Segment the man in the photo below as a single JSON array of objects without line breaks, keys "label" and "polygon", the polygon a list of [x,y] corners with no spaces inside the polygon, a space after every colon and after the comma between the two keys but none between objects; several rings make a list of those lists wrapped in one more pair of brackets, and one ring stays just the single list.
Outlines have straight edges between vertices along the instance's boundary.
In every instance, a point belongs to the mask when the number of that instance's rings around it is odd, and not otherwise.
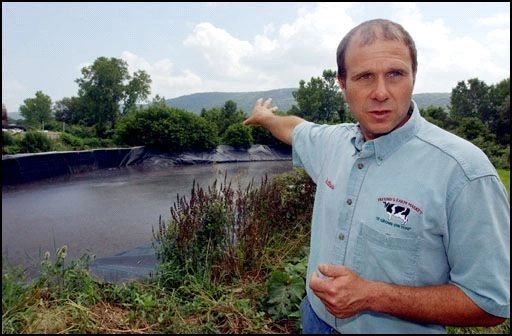
[{"label": "man", "polygon": [[494,168],[482,151],[468,142],[431,124],[421,117],[412,96],[417,67],[416,49],[412,38],[399,24],[386,20],[370,20],[352,29],[341,42],[337,50],[338,81],[351,112],[359,124],[317,125],[294,116],[276,116],[270,100],[258,100],[251,116],[244,124],[260,124],[282,141],[292,145],[294,164],[304,167],[317,185],[313,214],[310,252],[307,277],[307,295],[301,306],[302,323],[304,333],[320,333],[338,331],[344,333],[428,333],[445,332],[444,326],[490,326],[500,324],[510,313],[509,289],[510,285],[510,214],[508,196]]}]

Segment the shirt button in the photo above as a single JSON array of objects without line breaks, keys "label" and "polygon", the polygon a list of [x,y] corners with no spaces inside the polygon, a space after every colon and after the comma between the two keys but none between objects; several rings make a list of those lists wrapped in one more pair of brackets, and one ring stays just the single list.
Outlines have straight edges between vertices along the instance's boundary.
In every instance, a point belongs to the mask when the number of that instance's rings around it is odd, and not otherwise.
[{"label": "shirt button", "polygon": [[340,240],[344,240],[345,237],[343,233],[340,233],[338,237]]},{"label": "shirt button", "polygon": [[358,163],[357,167],[359,168],[357,169],[361,169],[365,166],[364,165],[363,163]]},{"label": "shirt button", "polygon": [[353,204],[352,203],[352,199],[347,199],[346,203],[349,205]]}]

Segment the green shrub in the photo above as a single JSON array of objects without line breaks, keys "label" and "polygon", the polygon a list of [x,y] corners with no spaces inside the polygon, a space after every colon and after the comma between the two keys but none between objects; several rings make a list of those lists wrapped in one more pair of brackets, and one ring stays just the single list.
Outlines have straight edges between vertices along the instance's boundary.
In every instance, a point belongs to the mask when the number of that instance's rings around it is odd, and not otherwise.
[{"label": "green shrub", "polygon": [[502,147],[495,151],[489,158],[494,166],[499,169],[506,169],[510,170],[510,146],[506,146],[508,147]]},{"label": "green shrub", "polygon": [[109,138],[105,139],[99,139],[101,147],[105,148],[108,147],[114,147],[116,145],[114,140],[112,139],[108,139]]},{"label": "green shrub", "polygon": [[3,130],[2,135],[3,133],[2,154],[16,154],[21,152],[21,141],[24,135],[23,133],[18,133],[4,132]]},{"label": "green shrub", "polygon": [[112,139],[102,139],[95,137],[84,137],[84,138],[68,133],[61,133],[60,139],[63,144],[69,147],[73,150],[82,150],[100,148],[109,147],[113,147],[114,143]]},{"label": "green shrub", "polygon": [[2,132],[2,138],[3,138],[2,142],[2,146],[9,146],[14,144],[15,143],[15,139],[14,138],[10,133],[11,132],[3,131]]},{"label": "green shrub", "polygon": [[82,139],[69,133],[61,133],[60,136],[60,141],[66,145],[70,146],[73,150],[78,150],[83,149],[84,144],[83,143]]},{"label": "green shrub", "polygon": [[84,149],[88,149],[101,148],[102,146],[102,140],[98,138],[94,137],[90,138],[86,138],[82,139],[84,147]]},{"label": "green shrub", "polygon": [[10,155],[21,153],[21,148],[19,144],[14,144],[16,145],[11,145],[3,147],[3,154]]},{"label": "green shrub", "polygon": [[50,120],[44,124],[44,129],[50,131],[62,131],[62,123],[59,122],[54,120]]},{"label": "green shrub", "polygon": [[273,147],[290,147],[289,145],[282,142],[273,136],[269,131],[264,128],[260,126],[255,126],[257,127],[251,127],[252,132],[253,142],[254,144],[258,144],[265,145]]},{"label": "green shrub", "polygon": [[90,127],[76,124],[74,125],[70,125],[65,127],[65,132],[73,135],[79,138],[88,138],[95,137],[96,135],[94,127],[92,126]]},{"label": "green shrub", "polygon": [[50,151],[52,147],[52,141],[44,134],[40,132],[36,131],[30,131],[25,133],[25,135],[20,143],[20,147],[22,152],[30,153],[45,152]]},{"label": "green shrub", "polygon": [[234,124],[229,126],[225,132],[223,136],[223,142],[224,144],[232,146],[236,148],[242,148],[246,149],[250,147],[253,142],[252,133],[251,128],[240,123]]},{"label": "green shrub", "polygon": [[129,115],[119,121],[116,127],[116,133],[115,137],[117,143],[124,144],[131,146],[146,146],[166,151],[172,151],[177,152],[193,150],[201,151],[214,149],[218,145],[218,140],[215,127],[193,113],[160,105],[153,105],[148,108]]},{"label": "green shrub", "polygon": [[52,146],[51,150],[54,151],[68,151],[72,150],[69,146],[65,144],[58,140],[53,141],[52,139]]}]

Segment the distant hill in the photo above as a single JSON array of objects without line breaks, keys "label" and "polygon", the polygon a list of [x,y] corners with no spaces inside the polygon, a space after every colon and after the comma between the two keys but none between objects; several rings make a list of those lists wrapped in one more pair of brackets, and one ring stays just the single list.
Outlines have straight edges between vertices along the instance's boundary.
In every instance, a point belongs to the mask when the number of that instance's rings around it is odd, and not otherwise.
[{"label": "distant hill", "polygon": [[416,94],[413,94],[413,99],[417,104],[419,108],[425,108],[432,105],[433,106],[448,107],[450,104],[450,99],[451,93],[420,93]]},{"label": "distant hill", "polygon": [[197,93],[166,100],[166,103],[170,106],[187,110],[195,113],[200,114],[202,108],[210,109],[216,107],[222,107],[226,101],[231,100],[235,101],[239,109],[241,109],[248,114],[252,110],[257,99],[261,98],[265,99],[271,97],[274,105],[278,106],[281,111],[288,111],[296,102],[292,95],[292,92],[298,89],[292,88],[285,88],[266,91],[248,92],[213,92]]},{"label": "distant hill", "polygon": [[9,112],[7,113],[8,117],[9,120],[13,120],[24,119],[24,118],[21,114],[20,112]]},{"label": "distant hill", "polygon": [[[221,108],[227,100],[232,100],[237,103],[238,108],[249,114],[258,98],[272,98],[273,105],[278,106],[280,111],[287,111],[296,103],[292,93],[297,88],[285,88],[278,89],[266,91],[248,92],[209,92],[186,95],[171,99],[167,99],[166,102],[169,106],[182,109],[200,114],[202,108],[209,109],[216,107]],[[413,99],[417,102],[419,108],[424,108],[432,105],[446,107],[450,104],[450,93],[421,93],[417,94],[413,94]]]}]

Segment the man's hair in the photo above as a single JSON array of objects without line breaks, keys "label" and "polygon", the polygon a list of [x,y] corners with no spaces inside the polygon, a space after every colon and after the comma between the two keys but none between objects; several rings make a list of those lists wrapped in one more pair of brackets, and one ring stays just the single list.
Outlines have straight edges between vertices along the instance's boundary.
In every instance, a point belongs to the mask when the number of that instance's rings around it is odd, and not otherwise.
[{"label": "man's hair", "polygon": [[349,33],[347,33],[340,43],[337,49],[337,54],[338,76],[342,80],[346,79],[345,55],[349,44],[353,37],[359,32],[360,42],[362,46],[366,45],[370,45],[378,39],[399,41],[403,43],[409,50],[412,63],[413,78],[416,78],[417,66],[417,53],[414,41],[410,35],[400,24],[384,19],[376,19],[372,20],[366,21],[353,28]]}]

